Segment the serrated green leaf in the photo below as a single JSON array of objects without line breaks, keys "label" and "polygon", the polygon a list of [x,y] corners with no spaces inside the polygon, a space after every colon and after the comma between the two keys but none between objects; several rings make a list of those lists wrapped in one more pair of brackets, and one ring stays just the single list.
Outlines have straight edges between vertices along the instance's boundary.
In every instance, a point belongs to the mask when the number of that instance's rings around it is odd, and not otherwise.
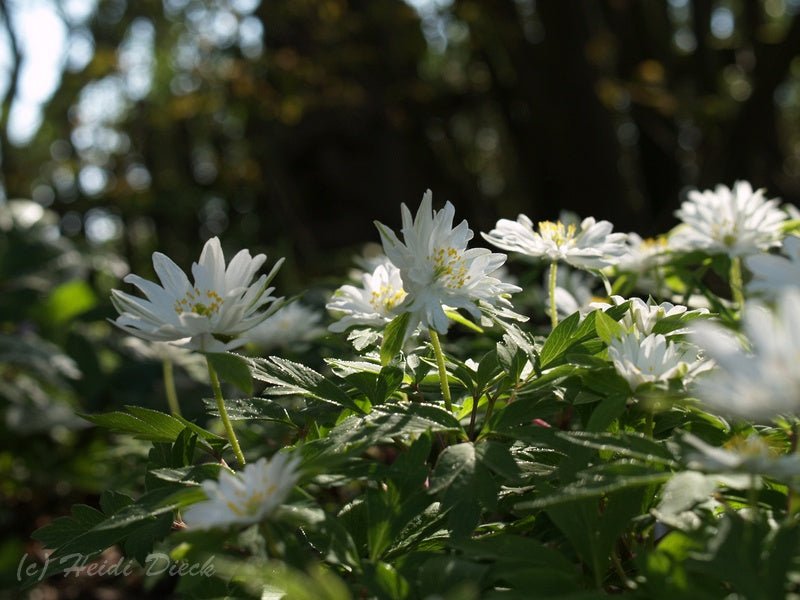
[{"label": "serrated green leaf", "polygon": [[89,529],[105,520],[106,516],[101,512],[86,505],[73,505],[72,510],[72,515],[57,518],[50,523],[34,531],[31,537],[41,542],[45,548],[54,549],[72,540]]},{"label": "serrated green leaf", "polygon": [[350,453],[361,451],[364,447],[382,443],[392,442],[394,438],[419,435],[428,432],[440,432],[455,431],[464,434],[457,420],[440,406],[415,403],[407,405],[387,405],[375,407],[369,415],[363,416],[352,415],[331,429],[324,438],[306,444],[303,450],[341,458]]},{"label": "serrated green leaf", "polygon": [[486,353],[480,361],[478,367],[475,379],[478,388],[481,389],[486,387],[492,379],[500,373],[500,367],[496,348]]},{"label": "serrated green leaf", "polygon": [[[264,398],[252,398],[248,399],[225,399],[224,404],[230,420],[262,420],[279,422],[296,427],[292,421],[286,408],[272,400]],[[213,416],[220,417],[214,399],[205,398],[203,401],[209,413]]]},{"label": "serrated green leaf", "polygon": [[627,395],[613,395],[603,399],[593,410],[586,426],[586,430],[592,432],[597,432],[604,431],[624,413],[627,403]]},{"label": "serrated green leaf", "polygon": [[605,344],[610,345],[613,339],[622,337],[625,333],[624,327],[601,310],[593,312],[595,316],[595,329],[598,336]]},{"label": "serrated green leaf", "polygon": [[170,533],[173,523],[173,519],[171,514],[162,514],[153,521],[135,529],[131,534],[126,537],[123,544],[125,555],[136,559],[140,565],[145,566],[147,557],[153,550],[155,543],[163,539]]},{"label": "serrated green leaf", "polygon": [[252,395],[253,391],[253,383],[249,360],[247,358],[237,354],[236,353],[209,353],[205,355],[221,380],[225,381],[234,385],[247,395]]},{"label": "serrated green leaf", "polygon": [[633,459],[647,463],[659,464],[671,468],[680,468],[679,464],[664,444],[639,433],[596,433],[576,431],[572,432],[557,431],[553,434],[558,438],[572,444],[605,452],[611,453],[616,457]]},{"label": "serrated green leaf", "polygon": [[410,313],[405,312],[396,317],[386,326],[380,352],[381,365],[384,366],[388,365],[400,351],[404,341],[410,318]]},{"label": "serrated green leaf", "polygon": [[376,596],[390,600],[401,600],[409,598],[410,590],[410,586],[407,580],[390,564],[383,562],[379,562],[373,567],[368,567],[366,574],[368,585]]},{"label": "serrated green leaf", "polygon": [[336,384],[311,368],[299,363],[273,356],[266,359],[252,359],[253,373],[254,378],[272,385],[263,392],[267,395],[283,396],[288,395],[297,395],[333,404],[341,408],[349,408],[355,412],[363,414],[365,410],[351,399],[345,391]]},{"label": "serrated green leaf", "polygon": [[185,427],[198,436],[198,439],[205,443],[215,451],[220,452],[228,443],[227,439],[217,435],[191,422],[179,415],[175,415],[174,418],[181,422]]},{"label": "serrated green leaf", "polygon": [[573,483],[565,485],[535,499],[518,502],[513,506],[518,510],[529,510],[547,508],[577,501],[601,497],[607,494],[631,488],[643,487],[666,482],[672,474],[639,465],[623,464],[617,466],[629,473],[607,473],[597,472],[591,476],[586,476]]},{"label": "serrated green leaf", "polygon": [[501,476],[507,480],[514,480],[520,475],[520,470],[507,445],[492,441],[484,441],[475,445],[475,452],[477,461],[493,472]]},{"label": "serrated green leaf", "polygon": [[505,563],[518,569],[525,565],[538,565],[574,574],[574,564],[565,558],[564,555],[546,546],[535,539],[507,533],[500,534],[484,536],[475,540],[467,540],[453,544],[454,548],[463,552],[465,556],[482,563],[489,561],[496,563]]},{"label": "serrated green leaf", "polygon": [[80,414],[81,417],[97,425],[114,431],[133,435],[137,438],[157,442],[174,442],[184,429],[184,424],[176,418],[161,412],[145,408],[128,406],[129,414],[118,411],[96,415]]},{"label": "serrated green leaf", "polygon": [[187,426],[178,437],[172,447],[172,464],[178,467],[189,465],[193,463],[194,452],[198,436]]},{"label": "serrated green leaf", "polygon": [[180,483],[186,485],[200,485],[204,480],[211,479],[217,479],[222,466],[218,463],[206,463],[200,465],[188,466],[177,468],[167,468],[153,469],[149,472],[160,480],[175,483]]},{"label": "serrated green leaf", "polygon": [[470,487],[475,470],[477,459],[474,445],[470,442],[466,442],[447,447],[439,456],[431,478],[429,493],[436,494],[445,489],[465,490]]},{"label": "serrated green leaf", "polygon": [[[161,515],[170,515],[175,509],[190,505],[205,498],[205,494],[198,488],[173,489],[161,488],[148,493],[135,503],[122,507],[111,515],[105,515],[85,505],[77,505],[73,507],[73,516],[62,518],[34,532],[33,536],[54,549],[47,566],[42,573],[24,583],[26,587],[35,584],[40,576],[47,577],[63,571],[73,565],[74,560],[67,560],[70,555],[78,554],[91,558],[111,546],[122,541],[142,528],[153,522]],[[120,498],[106,500],[109,508],[116,508]]]},{"label": "serrated green leaf", "polygon": [[578,329],[580,318],[580,314],[576,312],[571,315],[559,323],[550,334],[542,347],[540,354],[540,367],[544,368],[562,357],[565,352],[574,342],[573,336]]},{"label": "serrated green leaf", "polygon": [[111,490],[106,490],[101,494],[100,501],[100,506],[103,513],[107,516],[112,515],[129,505],[134,503],[133,498],[122,493]]}]

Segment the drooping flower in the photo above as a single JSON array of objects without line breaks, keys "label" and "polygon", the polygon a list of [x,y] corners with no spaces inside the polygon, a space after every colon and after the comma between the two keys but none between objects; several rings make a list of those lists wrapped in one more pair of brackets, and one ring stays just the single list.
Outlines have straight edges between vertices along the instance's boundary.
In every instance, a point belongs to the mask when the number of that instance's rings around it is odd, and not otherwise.
[{"label": "drooping flower", "polygon": [[661,381],[665,382],[671,379],[683,378],[686,382],[706,366],[698,354],[698,349],[688,344],[671,342],[665,336],[658,334],[651,334],[641,339],[637,333],[630,332],[621,337],[614,338],[608,348],[608,354],[617,371],[629,384],[633,392],[642,384]]},{"label": "drooping flower", "polygon": [[763,189],[754,191],[747,181],[737,181],[731,189],[723,185],[718,185],[715,190],[689,191],[688,199],[675,214],[683,222],[670,236],[670,246],[678,251],[701,250],[711,253],[725,254],[731,257],[739,257],[758,253],[780,245],[782,234],[782,226],[787,217],[786,213],[778,208],[778,199],[765,200]]},{"label": "drooping flower", "polygon": [[517,286],[502,282],[493,275],[506,260],[506,256],[483,248],[466,249],[473,235],[465,220],[453,228],[454,206],[448,201],[440,211],[432,211],[432,194],[428,189],[414,219],[405,203],[401,206],[403,242],[388,228],[377,222],[385,253],[399,270],[406,296],[397,311],[410,313],[412,317],[407,331],[411,331],[419,324],[442,333],[446,332],[449,324],[444,307],[465,310],[476,319],[481,317],[479,302],[484,302],[491,306],[512,307],[506,295],[522,290]]},{"label": "drooping flower", "polygon": [[278,260],[269,275],[263,275],[251,284],[252,279],[267,259],[263,253],[251,258],[249,251],[243,250],[236,254],[227,267],[218,238],[214,237],[206,242],[198,262],[192,264],[193,284],[179,267],[165,255],[157,252],[153,254],[154,269],[160,280],[161,286],[131,273],[123,280],[137,287],[147,298],[141,298],[116,290],[112,290],[112,302],[120,315],[113,323],[130,334],[152,341],[176,342],[186,347],[205,352],[218,352],[233,348],[244,343],[243,339],[224,341],[217,338],[236,336],[249,330],[267,318],[280,304],[271,294],[275,289],[268,286],[284,259]]},{"label": "drooping flower", "polygon": [[699,323],[693,327],[692,339],[717,364],[717,368],[697,380],[695,393],[701,402],[720,414],[758,421],[769,421],[781,415],[800,414],[800,370],[797,365],[800,354],[800,289],[787,289],[778,296],[774,312],[756,303],[746,306],[742,320],[743,332],[749,343],[751,350],[746,352],[728,330],[719,325],[711,323]]},{"label": "drooping flower", "polygon": [[563,261],[579,269],[599,269],[615,263],[626,251],[625,243],[626,233],[612,233],[613,225],[607,221],[596,222],[592,217],[585,218],[578,226],[561,222],[542,221],[538,225],[538,231],[534,231],[533,222],[525,215],[520,214],[516,221],[501,219],[490,233],[482,234],[485,239],[494,245],[505,250],[518,252],[524,255],[553,262]]},{"label": "drooping flower", "polygon": [[264,350],[273,350],[279,348],[297,348],[302,347],[320,336],[324,333],[324,328],[320,327],[322,315],[318,312],[298,302],[292,302],[284,306],[278,311],[244,334],[244,338]]},{"label": "drooping flower", "polygon": [[752,273],[752,280],[748,283],[747,288],[750,293],[760,294],[773,299],[783,290],[789,287],[800,287],[800,237],[790,236],[784,239],[782,249],[782,255],[764,253],[747,257],[745,261],[746,268]]},{"label": "drooping flower", "polygon": [[261,522],[272,514],[286,499],[299,478],[298,466],[300,461],[298,457],[285,453],[278,453],[269,460],[262,458],[245,466],[242,471],[235,473],[222,469],[217,481],[207,480],[202,482],[202,488],[208,499],[190,506],[183,512],[183,519],[186,525],[194,529],[209,529],[217,527],[221,528],[233,525],[247,525]]},{"label": "drooping flower", "polygon": [[340,316],[339,320],[328,327],[332,332],[342,332],[352,326],[358,325],[379,327],[385,325],[397,315],[398,306],[402,303],[406,296],[399,269],[386,259],[370,273],[364,273],[361,277],[362,284],[360,288],[349,284],[342,286],[336,290],[325,307],[335,315]]}]

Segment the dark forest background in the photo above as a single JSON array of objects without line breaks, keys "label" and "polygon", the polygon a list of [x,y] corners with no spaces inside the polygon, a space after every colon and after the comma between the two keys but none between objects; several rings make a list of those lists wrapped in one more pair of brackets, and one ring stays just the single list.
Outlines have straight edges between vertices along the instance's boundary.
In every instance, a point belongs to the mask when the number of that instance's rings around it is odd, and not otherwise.
[{"label": "dark forest background", "polygon": [[289,257],[286,276],[298,283],[340,267],[360,243],[377,239],[373,219],[397,226],[401,201],[414,208],[428,186],[439,206],[449,198],[476,230],[488,230],[498,217],[553,218],[562,208],[611,220],[618,230],[655,234],[675,224],[672,214],[686,189],[747,179],[789,202],[800,203],[800,3],[796,0],[583,0],[387,0],[102,0],[83,20],[65,17],[72,43],[84,49],[84,60],[67,60],[59,88],[44,108],[43,125],[24,145],[9,139],[7,125],[20,71],[20,32],[14,28],[14,1],[0,1],[0,17],[16,54],[0,116],[3,187],[8,198],[29,197],[60,213],[62,231],[82,244],[113,248],[138,272],[148,272],[151,251],[161,249],[185,267],[196,256],[203,239],[219,234],[229,249],[244,247]]}]

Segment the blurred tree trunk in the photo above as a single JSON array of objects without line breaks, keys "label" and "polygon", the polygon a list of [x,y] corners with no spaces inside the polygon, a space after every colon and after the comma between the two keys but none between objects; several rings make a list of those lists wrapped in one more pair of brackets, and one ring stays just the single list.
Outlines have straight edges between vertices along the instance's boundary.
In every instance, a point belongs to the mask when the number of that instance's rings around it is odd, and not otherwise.
[{"label": "blurred tree trunk", "polygon": [[507,131],[515,148],[522,195],[527,199],[520,208],[534,220],[556,217],[559,209],[570,209],[582,216],[594,215],[600,218],[607,218],[619,226],[627,227],[635,224],[618,166],[620,155],[611,114],[601,104],[596,94],[597,74],[587,60],[586,47],[592,33],[589,29],[587,11],[592,9],[585,1],[538,2],[536,8],[544,33],[542,41],[528,39],[518,10],[513,0],[501,0],[483,3],[461,0],[456,2],[456,13],[468,23],[480,57],[487,62]]}]

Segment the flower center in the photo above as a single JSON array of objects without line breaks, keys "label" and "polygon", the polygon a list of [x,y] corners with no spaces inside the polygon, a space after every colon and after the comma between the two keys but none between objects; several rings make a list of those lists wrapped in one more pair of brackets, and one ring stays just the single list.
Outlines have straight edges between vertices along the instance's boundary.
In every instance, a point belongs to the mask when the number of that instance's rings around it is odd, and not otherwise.
[{"label": "flower center", "polygon": [[203,293],[196,287],[189,290],[183,298],[175,302],[174,309],[178,315],[188,312],[194,313],[201,316],[209,317],[217,313],[224,301],[217,292],[213,290],[207,290]]},{"label": "flower center", "polygon": [[544,240],[553,242],[559,247],[564,245],[573,240],[577,231],[574,224],[566,225],[560,221],[556,222],[546,221],[538,223],[539,234]]},{"label": "flower center", "polygon": [[444,286],[450,289],[458,289],[464,286],[471,278],[468,274],[468,268],[466,262],[461,253],[454,248],[450,247],[441,247],[435,249],[433,255],[429,256],[429,260],[433,263],[434,269],[434,278],[441,282]]},{"label": "flower center", "polygon": [[726,443],[724,447],[744,457],[753,458],[763,457],[765,458],[770,457],[771,453],[769,446],[762,439],[755,435],[751,435],[747,437],[741,436],[735,437]]},{"label": "flower center", "polygon": [[668,242],[665,236],[660,236],[655,238],[647,238],[642,240],[640,247],[642,251],[649,252],[658,252],[667,248]]},{"label": "flower center", "polygon": [[380,311],[390,311],[405,298],[407,292],[389,285],[383,285],[377,290],[372,291],[370,302],[373,307]]}]

